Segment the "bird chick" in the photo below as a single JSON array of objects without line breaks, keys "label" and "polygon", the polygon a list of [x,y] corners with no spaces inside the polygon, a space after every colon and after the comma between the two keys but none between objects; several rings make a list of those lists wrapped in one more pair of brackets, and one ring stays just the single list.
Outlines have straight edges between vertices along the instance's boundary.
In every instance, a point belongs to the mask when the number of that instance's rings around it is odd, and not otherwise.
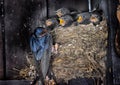
[{"label": "bird chick", "polygon": [[77,23],[82,24],[88,24],[89,22],[90,14],[87,12],[83,13],[81,13],[77,14],[76,19]]},{"label": "bird chick", "polygon": [[73,20],[73,19],[70,15],[66,15],[59,18],[59,24],[64,27],[64,26],[68,26],[72,24]]},{"label": "bird chick", "polygon": [[61,8],[56,11],[56,15],[59,17],[61,17],[65,15],[70,14],[70,10],[69,10],[66,8]]},{"label": "bird chick", "polygon": [[57,26],[58,26],[59,23],[57,19],[55,18],[49,18],[51,19],[47,19],[45,22],[46,26],[50,29],[51,29],[51,30]]},{"label": "bird chick", "polygon": [[95,25],[99,24],[102,19],[101,15],[98,13],[92,13],[91,17],[90,18],[90,22],[94,24]]}]

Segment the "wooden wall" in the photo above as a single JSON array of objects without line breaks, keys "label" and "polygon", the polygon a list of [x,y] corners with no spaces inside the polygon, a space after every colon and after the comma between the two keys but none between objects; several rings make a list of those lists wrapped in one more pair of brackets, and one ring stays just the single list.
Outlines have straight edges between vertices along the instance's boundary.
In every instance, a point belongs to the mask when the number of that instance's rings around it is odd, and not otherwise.
[{"label": "wooden wall", "polygon": [[55,11],[60,8],[64,7],[69,9],[72,10],[84,11],[88,11],[88,6],[87,1],[89,0],[63,0],[65,1],[61,0],[48,0],[48,5],[49,11],[48,9],[49,14],[49,18],[50,16],[54,16],[55,15]]},{"label": "wooden wall", "polygon": [[[25,67],[27,64],[26,57],[26,53],[30,51],[29,44],[29,36],[31,32],[31,30],[38,26],[39,26],[40,23],[37,22],[40,21],[40,18],[45,17],[47,16],[40,11],[43,10],[44,10],[44,0],[4,0],[5,2],[5,40],[6,62],[6,78],[9,79],[16,79],[16,76],[18,76],[18,71],[12,70],[15,68],[19,70],[20,69],[25,68]],[[31,23],[32,25],[29,24]],[[37,23],[39,24],[36,24]]]},{"label": "wooden wall", "polygon": [[[3,77],[4,73],[3,64],[3,45],[2,32],[3,27],[2,24],[3,19],[2,16],[2,7],[3,7],[0,3],[0,79],[1,79],[5,78]],[[1,3],[2,0],[0,0]]]}]

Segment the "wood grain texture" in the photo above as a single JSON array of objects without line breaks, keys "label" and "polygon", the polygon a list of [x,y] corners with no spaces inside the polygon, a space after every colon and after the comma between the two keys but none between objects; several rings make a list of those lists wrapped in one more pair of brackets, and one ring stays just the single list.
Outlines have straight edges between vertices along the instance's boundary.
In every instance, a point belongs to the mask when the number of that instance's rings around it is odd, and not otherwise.
[{"label": "wood grain texture", "polygon": [[[5,40],[6,62],[6,71],[7,79],[18,79],[19,77],[19,71],[13,70],[15,68],[19,70],[28,66],[28,64],[26,58],[27,52],[29,52],[30,51],[29,46],[29,39],[31,30],[29,29],[35,29],[36,26],[40,25],[39,24],[39,22],[38,25],[34,24],[37,23],[36,21],[40,21],[41,18],[46,17],[46,15],[42,13],[45,13],[40,11],[43,9],[44,11],[44,0],[12,0],[5,0]],[[30,20],[35,23],[30,23],[33,25],[29,25]]]},{"label": "wood grain texture", "polygon": [[[0,3],[0,79],[3,79],[4,72],[2,71],[4,71],[3,66],[3,47],[2,34],[2,21],[3,21],[2,17],[2,13],[1,8],[2,10],[2,5]],[[1,3],[2,0],[0,0]]]}]

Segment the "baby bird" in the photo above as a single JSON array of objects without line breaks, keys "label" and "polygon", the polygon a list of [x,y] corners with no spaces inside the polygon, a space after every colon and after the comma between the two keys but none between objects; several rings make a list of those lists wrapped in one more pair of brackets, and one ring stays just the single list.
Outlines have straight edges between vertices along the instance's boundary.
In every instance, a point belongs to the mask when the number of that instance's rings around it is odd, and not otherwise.
[{"label": "baby bird", "polygon": [[90,22],[94,24],[95,25],[99,24],[100,22],[101,20],[102,22],[102,18],[100,14],[98,13],[92,13],[90,18]]},{"label": "baby bird", "polygon": [[89,18],[90,20],[90,13],[86,12],[85,13],[81,13],[77,14],[76,19],[77,23],[80,24],[86,24],[90,23]]},{"label": "baby bird", "polygon": [[46,26],[47,27],[51,30],[57,26],[59,25],[59,23],[57,19],[55,18],[49,18],[51,19],[47,19],[45,22]]},{"label": "baby bird", "polygon": [[70,15],[66,15],[59,18],[59,24],[64,27],[64,26],[68,26],[72,24],[73,20],[73,19]]},{"label": "baby bird", "polygon": [[59,17],[61,17],[65,15],[70,14],[70,10],[69,10],[66,8],[61,8],[56,11],[56,15]]}]

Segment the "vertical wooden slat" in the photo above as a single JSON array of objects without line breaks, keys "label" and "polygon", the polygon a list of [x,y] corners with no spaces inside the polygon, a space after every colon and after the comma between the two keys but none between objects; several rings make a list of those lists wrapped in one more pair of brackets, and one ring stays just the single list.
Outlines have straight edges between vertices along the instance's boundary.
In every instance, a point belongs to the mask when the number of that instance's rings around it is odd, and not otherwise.
[{"label": "vertical wooden slat", "polygon": [[3,61],[3,38],[2,31],[4,27],[4,22],[3,11],[1,10],[5,9],[2,7],[4,7],[3,0],[0,0],[0,4],[1,2],[0,7],[0,79],[3,79],[4,78],[4,74]]},{"label": "vertical wooden slat", "polygon": [[[48,0],[49,10],[49,17],[54,16],[55,16],[55,11],[60,8],[64,7],[69,9],[72,10],[76,10],[80,12],[83,11],[88,11],[88,2],[87,4],[88,0]],[[95,0],[91,0],[93,1]]]},{"label": "vertical wooden slat", "polygon": [[[0,79],[1,79],[5,78],[3,77],[4,73],[3,70],[4,72],[3,67],[3,54],[2,56],[3,50],[3,44],[2,39],[2,35],[1,30],[0,32]],[[0,23],[0,30],[2,29],[1,26],[1,20]]]},{"label": "vertical wooden slat", "polygon": [[[12,69],[14,68],[19,69],[17,70],[24,68],[27,64],[25,56],[26,56],[25,54],[26,46],[24,45],[26,45],[27,35],[26,37],[27,33],[27,29],[22,33],[21,34],[21,30],[23,30],[24,20],[25,14],[26,16],[25,10],[26,12],[25,6],[26,2],[25,1],[27,0],[5,0],[5,43],[6,59],[6,79],[15,79],[19,77],[19,72]],[[26,41],[23,36],[24,34],[26,38]]]},{"label": "vertical wooden slat", "polygon": [[37,8],[33,9],[32,8],[31,18],[30,16],[31,20],[30,18],[30,25],[31,23],[30,28],[32,29],[32,33],[36,27],[44,27],[44,21],[47,17],[47,11],[48,13],[47,9],[47,5],[46,7],[47,3],[45,2],[48,0],[35,0],[32,2],[37,4],[32,4],[31,8],[33,6],[34,8],[34,6]]},{"label": "vertical wooden slat", "polygon": [[[5,41],[6,59],[6,73],[7,79],[18,79],[19,75],[19,72],[15,70],[14,69],[14,68],[19,70],[28,66],[28,64],[26,60],[26,52],[30,50],[29,47],[29,38],[30,28],[33,29],[34,29],[38,26],[41,26],[41,20],[44,18],[46,18],[46,4],[45,0],[5,0],[5,32]],[[31,20],[31,24],[30,22]]]},{"label": "vertical wooden slat", "polygon": [[4,81],[0,81],[0,85],[30,85],[30,81],[22,80],[8,80]]}]

